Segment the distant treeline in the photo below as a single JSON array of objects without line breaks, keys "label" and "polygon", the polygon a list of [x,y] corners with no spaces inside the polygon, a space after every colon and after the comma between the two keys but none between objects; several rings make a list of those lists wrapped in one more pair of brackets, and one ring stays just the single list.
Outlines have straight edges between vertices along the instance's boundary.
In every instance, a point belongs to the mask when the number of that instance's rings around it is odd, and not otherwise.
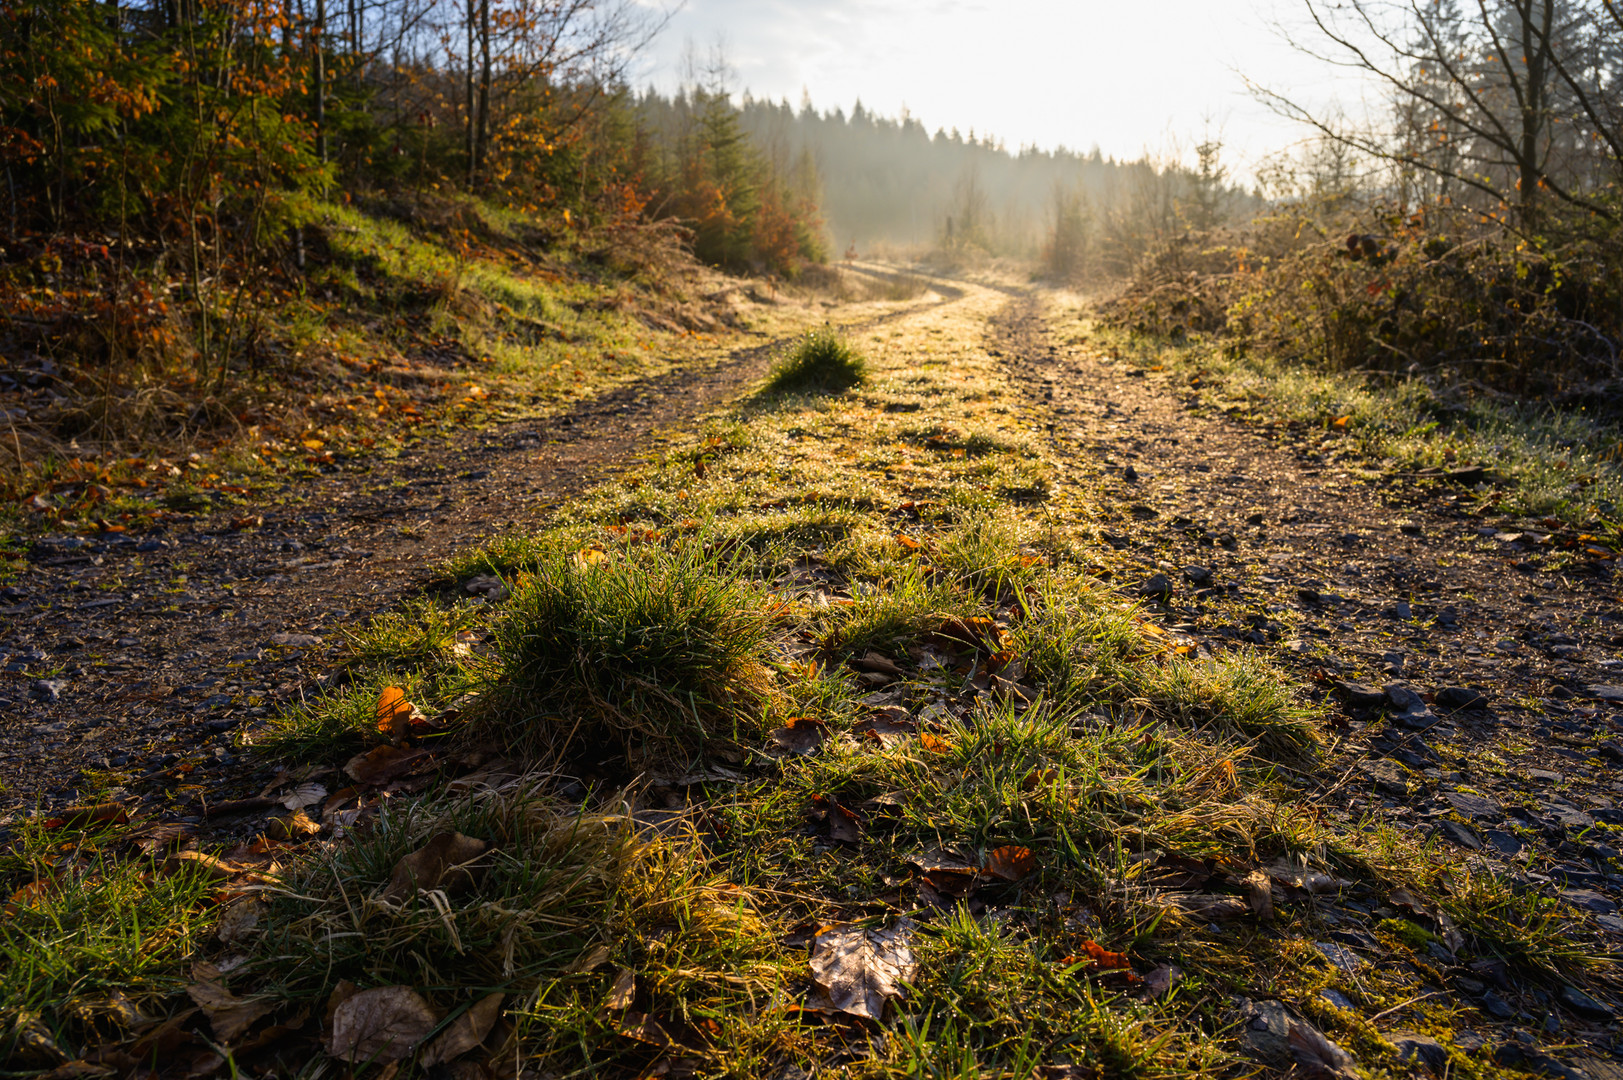
[{"label": "distant treeline", "polygon": [[[850,113],[755,99],[745,94],[740,108],[742,127],[768,156],[788,163],[809,156],[822,182],[822,214],[835,249],[887,246],[980,250],[991,254],[1059,257],[1067,274],[1088,268],[1126,273],[1157,236],[1249,215],[1259,204],[1257,198],[1227,180],[1217,140],[1203,142],[1188,162],[1145,156],[1124,162],[1099,153],[1025,148],[1013,152],[992,136],[948,130],[929,131],[915,117],[882,117],[857,104]],[[659,99],[650,93],[643,98],[645,112]]]}]

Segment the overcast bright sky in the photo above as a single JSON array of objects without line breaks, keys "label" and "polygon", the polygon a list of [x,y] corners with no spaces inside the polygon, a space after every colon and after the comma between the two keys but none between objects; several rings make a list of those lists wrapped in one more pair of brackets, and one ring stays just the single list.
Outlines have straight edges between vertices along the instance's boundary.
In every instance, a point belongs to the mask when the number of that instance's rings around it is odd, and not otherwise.
[{"label": "overcast bright sky", "polygon": [[803,87],[819,109],[850,108],[857,99],[877,112],[896,116],[904,105],[933,132],[938,126],[995,133],[1013,149],[1023,144],[1087,149],[1096,144],[1109,155],[1135,157],[1146,149],[1162,153],[1177,140],[1188,151],[1209,118],[1246,172],[1259,156],[1300,138],[1300,133],[1251,101],[1237,71],[1308,96],[1322,95],[1325,70],[1295,54],[1268,29],[1275,17],[1295,18],[1294,0],[687,0],[645,60],[644,80],[668,90],[676,86],[685,42],[706,47],[722,34],[740,86],[759,96],[799,103]]}]

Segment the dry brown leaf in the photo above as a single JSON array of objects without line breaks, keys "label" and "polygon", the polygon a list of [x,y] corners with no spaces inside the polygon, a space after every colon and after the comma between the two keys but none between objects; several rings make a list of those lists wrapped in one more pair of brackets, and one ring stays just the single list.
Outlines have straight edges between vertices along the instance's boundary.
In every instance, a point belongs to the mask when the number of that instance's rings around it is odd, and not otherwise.
[{"label": "dry brown leaf", "polygon": [[473,875],[469,865],[485,853],[489,846],[485,841],[452,832],[438,834],[419,850],[402,858],[395,867],[389,884],[381,895],[384,900],[398,902],[415,895],[417,890],[429,890],[440,888],[450,891],[466,886],[472,881]]},{"label": "dry brown leaf", "polygon": [[895,661],[881,653],[870,650],[861,657],[851,660],[851,665],[859,670],[901,677],[905,672]]},{"label": "dry brown leaf", "polygon": [[265,907],[262,901],[254,897],[247,897],[233,903],[224,910],[216,927],[216,936],[223,944],[231,944],[246,938],[256,931]]},{"label": "dry brown leaf", "polygon": [[275,1003],[271,1001],[239,998],[226,989],[220,968],[214,964],[198,963],[193,966],[192,973],[194,981],[188,988],[188,994],[203,1011],[208,1019],[217,1039],[225,1043],[234,1042],[255,1022],[275,1009]]},{"label": "dry brown leaf", "polygon": [[635,998],[635,974],[631,968],[622,968],[617,975],[605,1004],[606,1008],[617,1011],[628,1009]]},{"label": "dry brown leaf", "polygon": [[1036,857],[1030,849],[1019,845],[1006,845],[993,850],[988,854],[984,872],[1005,882],[1015,882],[1030,874],[1037,866]]},{"label": "dry brown leaf", "polygon": [[1258,870],[1247,875],[1241,882],[1247,893],[1247,902],[1251,913],[1260,921],[1273,921],[1274,915],[1271,878],[1266,871]]},{"label": "dry brown leaf", "polygon": [[382,690],[375,706],[376,729],[379,733],[388,737],[397,745],[402,741],[409,727],[413,706],[400,687],[390,686]]},{"label": "dry brown leaf", "polygon": [[266,823],[266,835],[270,840],[297,842],[319,834],[323,826],[310,818],[306,811],[302,809],[270,817]]},{"label": "dry brown leaf", "polygon": [[1213,921],[1225,921],[1243,917],[1251,911],[1250,905],[1245,901],[1237,897],[1207,894],[1195,894],[1177,897],[1175,901],[1182,909],[1193,915]]},{"label": "dry brown leaf", "polygon": [[459,1016],[425,1049],[419,1063],[426,1067],[449,1062],[481,1045],[499,1018],[505,994],[493,993],[482,998]]},{"label": "dry brown leaf", "polygon": [[829,1008],[876,1021],[881,1020],[886,1000],[904,995],[902,983],[911,978],[916,968],[916,961],[909,945],[916,924],[905,917],[886,930],[866,930],[851,928],[832,929],[817,936],[810,961],[810,969],[815,985]]},{"label": "dry brown leaf", "polygon": [[611,949],[608,944],[600,943],[587,953],[579,957],[566,968],[567,973],[581,973],[593,970],[608,960],[611,954]]},{"label": "dry brown leaf", "polygon": [[771,737],[775,744],[788,752],[798,754],[811,754],[820,748],[826,736],[826,726],[823,721],[810,717],[800,716],[790,718],[784,726],[772,732]]},{"label": "dry brown leaf", "polygon": [[853,725],[852,730],[853,734],[870,737],[887,749],[900,745],[910,736],[917,732],[917,724],[898,709],[896,714],[887,713],[862,719]]},{"label": "dry brown leaf", "polygon": [[654,1018],[642,1013],[627,1013],[620,1028],[620,1034],[624,1037],[649,1045],[667,1049],[677,1044]]},{"label": "dry brown leaf", "polygon": [[96,805],[73,807],[62,810],[45,821],[42,826],[49,829],[83,829],[98,825],[111,825],[128,823],[130,817],[128,808],[116,802]]},{"label": "dry brown leaf", "polygon": [[405,749],[389,745],[384,745],[351,758],[344,767],[344,772],[359,784],[382,786],[400,777],[425,770],[432,765],[432,757],[427,751],[420,749]]},{"label": "dry brown leaf", "polygon": [[297,811],[326,800],[328,796],[327,788],[318,783],[311,782],[299,784],[291,793],[282,798],[281,805],[289,811]]},{"label": "dry brown leaf", "polygon": [[1165,997],[1182,977],[1182,970],[1173,964],[1161,963],[1144,976],[1144,991],[1152,1000]]},{"label": "dry brown leaf", "polygon": [[438,1023],[437,1015],[424,999],[408,986],[388,986],[361,991],[346,999],[334,1011],[325,1049],[331,1056],[352,1063],[368,1062],[383,1064],[407,1058]]}]

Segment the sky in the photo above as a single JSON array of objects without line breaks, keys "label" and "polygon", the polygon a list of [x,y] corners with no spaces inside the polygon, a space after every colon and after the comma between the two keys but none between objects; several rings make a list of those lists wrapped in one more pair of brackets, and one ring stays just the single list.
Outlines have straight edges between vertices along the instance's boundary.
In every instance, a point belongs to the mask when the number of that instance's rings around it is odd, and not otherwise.
[{"label": "sky", "polygon": [[702,50],[721,39],[740,90],[798,105],[804,89],[819,110],[850,109],[858,99],[871,110],[894,117],[906,108],[932,132],[939,127],[999,136],[1012,150],[1024,145],[1088,150],[1096,144],[1105,154],[1126,158],[1180,151],[1187,158],[1205,130],[1220,135],[1236,172],[1248,172],[1265,156],[1298,140],[1302,134],[1251,99],[1240,73],[1302,97],[1323,99],[1326,71],[1293,51],[1270,27],[1297,17],[1288,0],[686,0],[643,59],[643,82],[668,91],[678,86],[684,49],[689,41]]}]

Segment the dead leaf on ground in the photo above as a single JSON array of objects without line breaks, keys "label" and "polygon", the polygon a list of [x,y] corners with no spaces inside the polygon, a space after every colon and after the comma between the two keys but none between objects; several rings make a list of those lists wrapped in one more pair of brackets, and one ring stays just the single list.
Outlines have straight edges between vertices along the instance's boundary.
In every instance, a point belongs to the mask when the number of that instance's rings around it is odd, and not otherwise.
[{"label": "dead leaf on ground", "polygon": [[375,705],[376,728],[379,733],[388,737],[397,745],[401,742],[408,730],[413,707],[401,688],[393,686],[382,689]]},{"label": "dead leaf on ground", "polygon": [[946,739],[928,732],[920,732],[918,737],[920,746],[923,750],[932,753],[944,753],[950,750],[953,744]]},{"label": "dead leaf on ground", "polygon": [[605,1002],[605,1007],[611,1010],[622,1011],[629,1008],[634,999],[636,987],[635,974],[631,968],[621,968]]},{"label": "dead leaf on ground", "polygon": [[896,710],[901,713],[900,717],[889,713],[863,718],[853,725],[852,732],[860,737],[871,738],[887,749],[900,745],[917,731],[917,725],[901,710]]},{"label": "dead leaf on ground", "polygon": [[881,653],[870,650],[860,657],[851,660],[852,666],[858,670],[879,673],[898,677],[903,675],[904,671],[895,661]]},{"label": "dead leaf on ground", "polygon": [[1192,894],[1176,897],[1174,902],[1187,913],[1212,921],[1225,921],[1243,917],[1251,912],[1251,907],[1246,901],[1237,897],[1211,894]]},{"label": "dead leaf on ground", "polygon": [[481,1045],[500,1017],[504,994],[498,992],[486,995],[455,1019],[426,1049],[420,1059],[420,1064],[427,1067],[449,1062]]},{"label": "dead leaf on ground", "polygon": [[383,1064],[407,1058],[439,1022],[436,1013],[417,992],[406,986],[387,986],[360,991],[344,1000],[333,1012],[331,1028],[326,1041],[326,1049],[331,1056],[352,1063],[367,1062]]},{"label": "dead leaf on ground", "polygon": [[115,825],[127,823],[130,819],[128,808],[118,803],[107,803],[94,805],[71,807],[61,811],[46,820],[42,826],[49,829],[84,829],[99,825]]},{"label": "dead leaf on ground", "polygon": [[1248,905],[1251,913],[1260,921],[1268,922],[1274,920],[1274,910],[1272,894],[1272,881],[1267,871],[1257,870],[1247,875],[1241,883],[1246,889]]},{"label": "dead leaf on ground", "polygon": [[256,1021],[273,1011],[277,1004],[273,1001],[238,998],[225,987],[223,974],[218,966],[208,963],[197,963],[192,968],[193,983],[188,988],[188,994],[203,1011],[208,1019],[217,1039],[225,1043],[234,1042]]},{"label": "dead leaf on ground", "polygon": [[777,729],[771,733],[772,740],[779,747],[788,752],[796,754],[811,754],[820,748],[826,737],[826,726],[823,721],[810,717],[801,716],[790,718],[783,727]]},{"label": "dead leaf on ground", "polygon": [[809,968],[820,997],[813,1005],[877,1021],[881,1020],[886,1001],[904,995],[902,983],[910,979],[916,968],[916,961],[909,945],[916,925],[905,917],[888,929],[874,930],[843,928],[829,930],[816,938]]},{"label": "dead leaf on ground", "polygon": [[280,841],[300,841],[319,834],[322,829],[321,825],[310,818],[304,809],[270,817],[266,824],[266,834],[269,839]]},{"label": "dead leaf on ground", "polygon": [[1022,792],[1030,793],[1043,786],[1052,784],[1059,779],[1059,771],[1052,769],[1032,769],[1022,780],[1020,787]]},{"label": "dead leaf on ground", "polygon": [[1182,970],[1173,964],[1161,963],[1143,977],[1143,993],[1154,1000],[1165,997],[1182,977]]},{"label": "dead leaf on ground", "polygon": [[201,872],[213,880],[224,881],[241,877],[251,881],[267,883],[274,879],[257,871],[258,866],[216,856],[198,851],[180,851],[165,862],[163,869],[165,873],[173,874],[189,868]]},{"label": "dead leaf on ground", "polygon": [[310,782],[298,785],[292,792],[282,798],[281,805],[289,811],[295,811],[303,809],[321,802],[328,798],[328,791],[322,784]]},{"label": "dead leaf on ground", "polygon": [[381,895],[382,900],[397,902],[415,895],[418,890],[444,889],[449,892],[470,884],[473,878],[471,864],[485,853],[489,846],[485,841],[454,832],[446,832],[436,836],[420,849],[402,858],[394,868],[390,882]]},{"label": "dead leaf on ground", "polygon": [[1036,857],[1030,849],[1019,845],[1006,845],[989,852],[983,871],[989,875],[1006,882],[1015,882],[1030,874],[1037,866]]},{"label": "dead leaf on ground", "polygon": [[622,1036],[642,1043],[664,1049],[677,1045],[655,1018],[642,1013],[627,1013],[618,1031]]},{"label": "dead leaf on ground", "polygon": [[946,617],[937,628],[936,636],[949,644],[964,645],[997,653],[1003,640],[1003,630],[989,617]]},{"label": "dead leaf on ground", "polygon": [[593,949],[579,957],[566,968],[566,973],[577,973],[588,972],[593,970],[608,960],[611,954],[611,947],[605,943],[598,943]]},{"label": "dead leaf on ground", "polygon": [[344,772],[359,784],[382,786],[396,779],[431,767],[433,760],[428,751],[421,749],[404,749],[387,744],[351,758],[344,766]]},{"label": "dead leaf on ground", "polygon": [[265,910],[264,902],[255,897],[248,897],[236,901],[228,906],[222,914],[216,928],[216,936],[224,944],[231,944],[244,939],[254,933]]},{"label": "dead leaf on ground", "polygon": [[1088,971],[1131,971],[1131,964],[1126,954],[1108,950],[1092,939],[1083,942],[1080,955],[1067,959],[1070,962],[1086,961]]}]

